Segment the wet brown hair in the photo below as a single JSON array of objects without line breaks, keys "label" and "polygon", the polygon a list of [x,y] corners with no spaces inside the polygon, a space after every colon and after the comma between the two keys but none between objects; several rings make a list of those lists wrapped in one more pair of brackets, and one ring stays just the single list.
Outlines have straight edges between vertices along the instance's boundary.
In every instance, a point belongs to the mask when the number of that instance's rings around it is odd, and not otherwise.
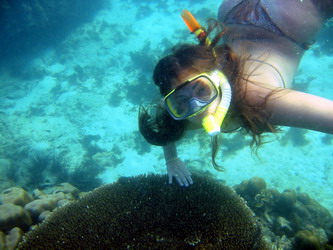
[{"label": "wet brown hair", "polygon": [[[231,106],[226,119],[236,119],[241,121],[241,127],[252,136],[251,148],[256,150],[263,143],[262,136],[263,132],[277,132],[276,128],[268,122],[269,116],[264,110],[266,102],[270,95],[264,100],[258,104],[250,104],[245,97],[248,79],[252,73],[245,73],[245,61],[249,60],[250,56],[239,57],[227,44],[216,45],[223,35],[224,32],[216,21],[210,20],[207,30],[207,35],[213,31],[218,31],[212,41],[211,46],[186,44],[176,46],[172,49],[170,54],[161,59],[157,64],[154,71],[153,76],[154,83],[159,87],[160,93],[164,96],[172,90],[170,83],[180,75],[184,70],[188,70],[196,72],[209,72],[217,69],[222,71],[227,77],[231,85],[233,95],[232,97]],[[168,114],[162,104],[156,106],[156,111],[154,115],[151,114],[148,108],[141,107],[139,113],[139,130],[146,140],[152,144],[162,146],[180,139],[184,134],[188,124],[187,120],[176,121]],[[212,155],[213,166],[218,169],[215,159],[218,146],[217,137],[213,137],[212,141],[213,148]]]}]

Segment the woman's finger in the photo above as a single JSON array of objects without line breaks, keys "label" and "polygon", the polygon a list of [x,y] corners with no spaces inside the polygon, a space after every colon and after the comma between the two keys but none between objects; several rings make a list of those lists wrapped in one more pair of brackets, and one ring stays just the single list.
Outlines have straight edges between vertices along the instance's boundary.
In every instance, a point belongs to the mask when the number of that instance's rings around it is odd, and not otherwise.
[{"label": "woman's finger", "polygon": [[193,183],[193,181],[190,174],[186,175],[187,180],[190,185],[194,184]]},{"label": "woman's finger", "polygon": [[187,188],[189,185],[189,184],[185,175],[183,173],[180,178],[184,186],[185,185]]},{"label": "woman's finger", "polygon": [[167,183],[172,184],[173,175],[169,173],[168,175],[169,181],[169,182]]},{"label": "woman's finger", "polygon": [[175,179],[176,179],[180,186],[184,186],[184,184],[182,180],[178,175],[174,175]]}]

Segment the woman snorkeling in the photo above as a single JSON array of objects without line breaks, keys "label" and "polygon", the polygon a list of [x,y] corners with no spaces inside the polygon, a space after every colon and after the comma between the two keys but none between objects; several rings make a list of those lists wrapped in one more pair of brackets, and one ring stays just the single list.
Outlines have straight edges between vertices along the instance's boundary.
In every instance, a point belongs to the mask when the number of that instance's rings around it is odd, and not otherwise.
[{"label": "woman snorkeling", "polygon": [[[262,144],[261,136],[265,132],[278,132],[277,126],[297,127],[329,133],[333,133],[333,101],[316,96],[292,90],[292,83],[300,61],[306,49],[308,49],[320,28],[333,14],[333,0],[224,0],[219,9],[218,18],[221,23],[211,20],[206,30],[202,28],[188,11],[183,11],[182,16],[190,31],[195,34],[199,41],[199,45],[184,44],[175,47],[170,54],[160,60],[156,65],[153,76],[154,83],[159,87],[163,100],[157,105],[156,114],[152,114],[152,109],[140,108],[139,125],[140,131],[147,141],[155,145],[163,146],[164,153],[170,184],[174,177],[182,187],[194,183],[185,165],[177,156],[176,142],[182,137],[186,130],[203,128],[212,137],[212,160],[215,168],[220,169],[215,160],[218,136],[221,131],[226,133],[242,129],[248,132],[252,137],[251,147],[256,148]],[[207,38],[215,32],[215,35],[211,41]]]}]

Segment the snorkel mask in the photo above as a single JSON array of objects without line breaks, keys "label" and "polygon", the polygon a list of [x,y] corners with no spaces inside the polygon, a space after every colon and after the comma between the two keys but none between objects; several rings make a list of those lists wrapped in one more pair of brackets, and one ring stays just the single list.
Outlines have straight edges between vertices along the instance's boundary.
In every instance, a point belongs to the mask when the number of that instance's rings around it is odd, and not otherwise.
[{"label": "snorkel mask", "polygon": [[[210,114],[203,118],[202,125],[206,132],[211,136],[215,136],[221,132],[221,126],[229,108],[232,94],[230,85],[225,75],[221,71],[217,70],[210,74],[204,73],[188,80],[177,88],[173,90],[164,98],[168,111],[174,119],[178,120],[185,119],[204,112],[209,105],[221,94],[221,100],[214,114]],[[184,107],[185,111],[179,110],[172,105],[171,98],[177,91],[184,90],[186,86],[190,86],[196,80],[201,80],[209,86],[211,92],[210,94],[198,96],[194,95],[188,100]],[[181,15],[185,23],[191,32],[196,36],[200,43],[210,47],[210,41],[205,31],[189,11],[184,10]],[[214,47],[213,52],[215,56]]]},{"label": "snorkel mask", "polygon": [[193,117],[202,113],[219,97],[221,97],[219,104],[215,111],[215,115],[207,115],[203,120],[203,126],[208,133],[212,136],[220,132],[219,128],[228,109],[231,97],[230,85],[226,84],[227,80],[222,72],[218,70],[208,73],[203,73],[195,76],[187,80],[167,94],[164,98],[164,103],[166,104],[166,108],[170,115],[176,120],[181,120]]},{"label": "snorkel mask", "polygon": [[170,92],[164,97],[164,101],[166,105],[166,108],[170,115],[176,120],[181,120],[189,118],[197,115],[205,111],[216,98],[220,95],[218,71],[210,73],[203,73],[195,76],[189,79],[182,83],[176,88]]}]

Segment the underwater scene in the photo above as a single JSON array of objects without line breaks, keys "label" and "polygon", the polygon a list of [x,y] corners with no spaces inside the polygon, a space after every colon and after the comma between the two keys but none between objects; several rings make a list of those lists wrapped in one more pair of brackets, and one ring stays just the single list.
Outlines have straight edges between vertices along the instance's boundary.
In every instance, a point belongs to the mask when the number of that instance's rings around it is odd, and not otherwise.
[{"label": "underwater scene", "polygon": [[[155,64],[177,44],[197,42],[179,15],[186,8],[202,23],[209,18],[217,19],[217,13],[222,1],[204,0],[170,0],[166,1],[110,0],[35,1],[23,0],[11,1],[5,0],[0,2],[0,249],[314,249],[333,249],[333,135],[299,128],[279,127],[281,131],[275,134],[265,133],[265,143],[255,152],[250,149],[251,137],[242,132],[220,134],[220,149],[215,160],[226,170],[218,171],[212,166],[211,139],[203,129],[187,131],[178,147],[178,155],[188,167],[194,183],[188,187],[180,187],[176,181],[169,185],[162,147],[152,145],[145,141],[138,128],[139,108],[156,102],[162,98],[152,78]],[[333,100],[333,22],[331,18],[320,32],[314,44],[305,52],[294,82],[294,89]]]}]

